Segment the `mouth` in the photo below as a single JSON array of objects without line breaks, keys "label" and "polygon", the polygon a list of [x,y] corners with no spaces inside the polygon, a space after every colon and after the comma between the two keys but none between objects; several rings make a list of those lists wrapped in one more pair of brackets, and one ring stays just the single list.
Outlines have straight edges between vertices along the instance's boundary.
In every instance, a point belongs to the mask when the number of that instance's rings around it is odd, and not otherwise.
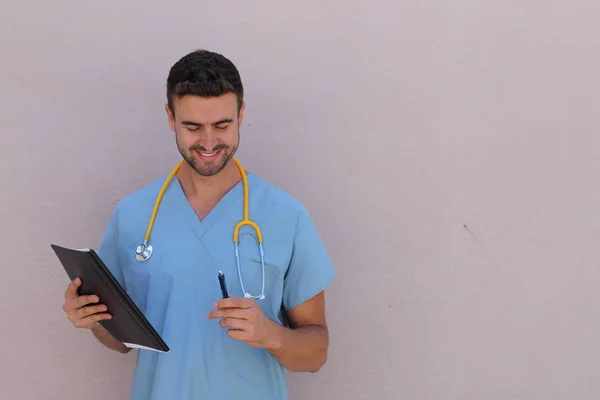
[{"label": "mouth", "polygon": [[195,150],[196,154],[198,155],[201,160],[208,161],[212,161],[216,159],[221,154],[222,150],[221,148],[220,150],[212,152],[205,152],[197,150]]}]

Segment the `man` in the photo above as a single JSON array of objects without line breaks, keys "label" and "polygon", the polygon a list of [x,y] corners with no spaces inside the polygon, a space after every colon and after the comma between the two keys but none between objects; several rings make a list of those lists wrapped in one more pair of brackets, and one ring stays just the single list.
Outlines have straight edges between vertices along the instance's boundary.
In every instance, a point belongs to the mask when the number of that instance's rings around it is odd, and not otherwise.
[{"label": "man", "polygon": [[[139,350],[131,398],[136,399],[168,399],[279,400],[288,398],[284,370],[316,372],[326,363],[329,342],[324,303],[324,290],[335,277],[331,261],[307,210],[300,202],[252,173],[247,173],[248,195],[248,216],[262,231],[263,260],[257,242],[259,235],[249,224],[240,227],[237,253],[233,241],[234,228],[244,217],[244,171],[234,157],[239,144],[245,105],[241,79],[235,66],[222,55],[200,49],[185,56],[172,66],[167,81],[167,102],[165,110],[183,162],[170,181],[163,177],[127,196],[116,206],[99,249],[100,256],[169,346],[171,351],[162,353],[144,349]],[[131,349],[113,338],[98,322],[110,317],[110,313],[97,296],[77,296],[80,279],[75,279],[66,290],[64,309],[74,326],[91,330],[97,339],[108,348],[125,353]],[[157,197],[166,181],[166,187],[153,223],[149,242],[154,246],[152,256],[145,261],[137,261],[135,252],[148,227]],[[223,298],[217,277],[218,271],[224,272],[230,297]]]}]

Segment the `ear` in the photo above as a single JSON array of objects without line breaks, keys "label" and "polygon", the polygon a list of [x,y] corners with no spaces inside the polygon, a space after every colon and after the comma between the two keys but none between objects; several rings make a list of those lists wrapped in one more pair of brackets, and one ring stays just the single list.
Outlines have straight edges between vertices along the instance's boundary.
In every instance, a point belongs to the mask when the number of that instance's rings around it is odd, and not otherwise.
[{"label": "ear", "polygon": [[172,131],[175,132],[175,118],[170,109],[168,105],[169,104],[165,104],[165,110],[167,114],[168,121]]},{"label": "ear", "polygon": [[242,101],[242,102],[238,116],[238,122],[239,126],[241,126],[243,119],[245,107],[245,101]]}]

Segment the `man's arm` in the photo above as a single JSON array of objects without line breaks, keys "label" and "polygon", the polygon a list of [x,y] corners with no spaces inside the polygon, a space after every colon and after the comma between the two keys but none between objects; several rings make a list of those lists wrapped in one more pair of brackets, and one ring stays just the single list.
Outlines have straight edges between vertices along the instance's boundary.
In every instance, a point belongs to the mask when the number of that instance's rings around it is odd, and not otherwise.
[{"label": "man's arm", "polygon": [[329,336],[325,313],[325,296],[323,291],[314,297],[288,311],[288,316],[290,323],[290,329],[274,323],[274,338],[268,350],[280,363],[292,372],[318,372],[327,361],[329,342]]},{"label": "man's arm", "polygon": [[335,274],[332,263],[325,246],[307,210],[303,209],[299,214],[289,263],[283,274],[283,283],[282,304],[286,309],[290,328],[281,327],[275,324],[275,337],[274,344],[269,348],[269,352],[275,357],[288,369],[292,371],[300,371],[317,372],[326,362],[328,357],[329,335],[325,315],[325,289],[333,281]]},{"label": "man's arm", "polygon": [[292,372],[317,372],[326,362],[329,342],[328,331],[325,319],[325,298],[323,290],[311,299],[289,310],[288,315],[291,328],[286,328],[267,318],[254,300],[245,298],[228,298],[217,301],[214,309],[208,313],[208,319],[220,319],[219,324],[222,328],[227,328],[227,335],[231,338],[243,341],[253,347],[266,349],[283,365]]}]

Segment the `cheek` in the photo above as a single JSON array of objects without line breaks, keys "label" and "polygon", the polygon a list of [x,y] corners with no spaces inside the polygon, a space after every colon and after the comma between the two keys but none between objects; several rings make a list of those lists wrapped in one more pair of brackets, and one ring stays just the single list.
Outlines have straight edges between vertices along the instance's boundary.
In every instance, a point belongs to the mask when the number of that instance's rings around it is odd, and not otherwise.
[{"label": "cheek", "polygon": [[176,135],[176,139],[177,145],[182,151],[189,152],[190,147],[191,147],[195,144],[189,134],[186,134],[182,132],[178,132]]},{"label": "cheek", "polygon": [[230,130],[232,131],[228,131],[224,136],[224,140],[226,140],[227,144],[231,145],[232,146],[236,144],[237,144],[239,136],[238,133],[240,131],[236,130]]},{"label": "cheek", "polygon": [[198,137],[195,137],[193,132],[188,131],[186,128],[178,128],[176,132],[177,139],[180,144],[186,146],[184,147],[188,147],[191,146],[194,142],[198,140]]}]

